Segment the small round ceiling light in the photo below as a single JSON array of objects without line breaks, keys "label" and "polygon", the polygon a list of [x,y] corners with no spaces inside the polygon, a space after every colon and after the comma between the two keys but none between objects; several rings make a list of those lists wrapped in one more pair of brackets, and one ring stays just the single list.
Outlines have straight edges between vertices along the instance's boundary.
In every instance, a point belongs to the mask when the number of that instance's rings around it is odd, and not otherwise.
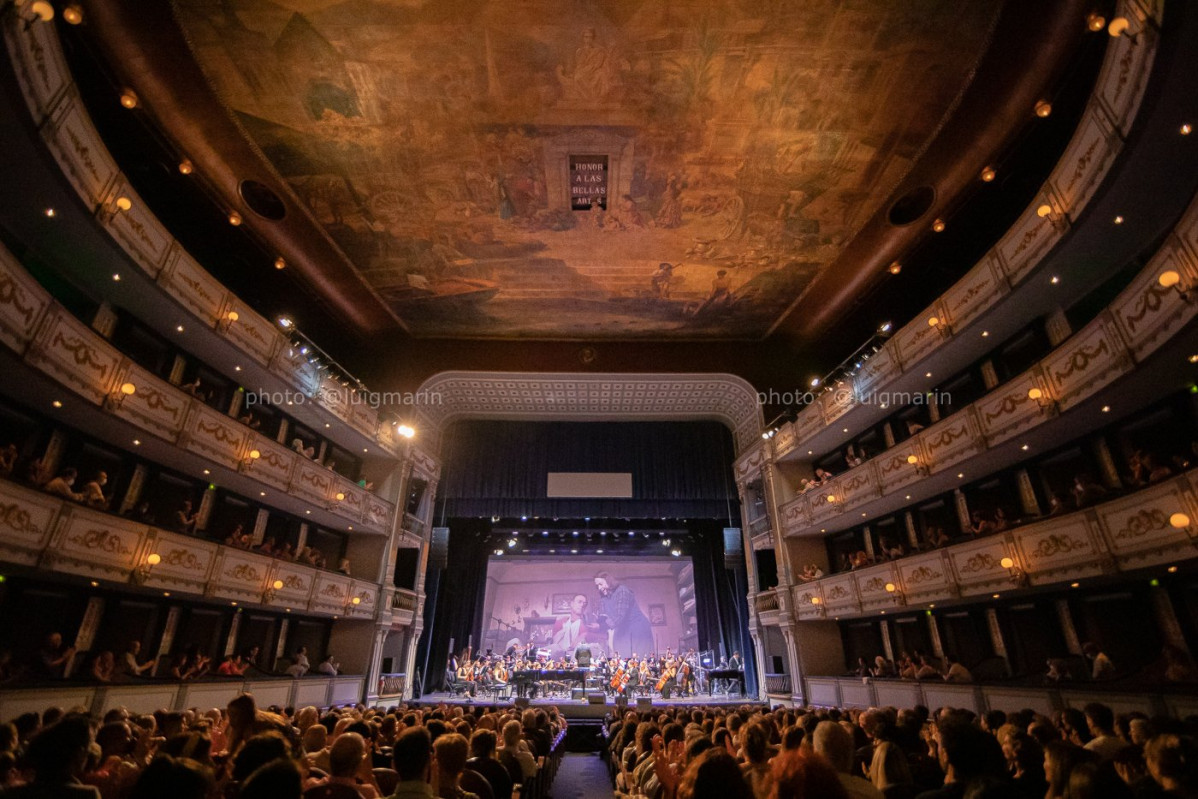
[{"label": "small round ceiling light", "polygon": [[889,273],[893,275],[897,275],[901,273],[902,269],[901,263],[897,261],[893,261],[888,268]]},{"label": "small round ceiling light", "polygon": [[1191,134],[1193,129],[1191,123],[1185,123],[1180,126],[1179,131],[1180,135],[1187,136]]},{"label": "small round ceiling light", "polygon": [[121,93],[119,97],[120,104],[125,108],[130,110],[136,108],[139,104],[139,99],[136,93],[131,89],[126,88]]},{"label": "small round ceiling light", "polygon": [[274,262],[274,266],[277,270],[281,270],[285,269],[286,265],[286,260],[282,257],[278,257]]},{"label": "small round ceiling light", "polygon": [[1117,37],[1129,32],[1131,25],[1130,21],[1127,17],[1121,16],[1117,16],[1111,20],[1107,28],[1108,34],[1112,37]]},{"label": "small round ceiling light", "polygon": [[241,225],[243,220],[241,215],[238,212],[234,211],[229,213],[228,220],[229,224],[235,226]]},{"label": "small round ceiling light", "polygon": [[63,11],[63,18],[68,24],[75,25],[81,24],[83,20],[83,11],[81,7],[78,3],[70,3]]},{"label": "small round ceiling light", "polygon": [[1170,288],[1179,284],[1181,279],[1179,273],[1175,270],[1166,270],[1159,275],[1158,280],[1159,285],[1165,288]]},{"label": "small round ceiling light", "polygon": [[946,228],[946,224],[943,219],[937,218],[933,222],[931,227],[932,231],[938,233],[943,232]]},{"label": "small round ceiling light", "polygon": [[980,179],[984,182],[992,182],[995,178],[997,174],[995,168],[991,166],[987,166],[980,172]]},{"label": "small round ceiling light", "polygon": [[1052,104],[1047,100],[1042,99],[1035,104],[1034,109],[1035,115],[1040,118],[1046,118],[1050,116],[1052,112]]},{"label": "small round ceiling light", "polygon": [[1043,218],[1050,216],[1053,212],[1052,204],[1044,203],[1037,207],[1036,212],[1038,217]]},{"label": "small round ceiling light", "polygon": [[42,22],[48,22],[52,20],[54,16],[54,9],[51,3],[46,0],[36,0],[30,5],[30,9]]},{"label": "small round ceiling light", "polygon": [[189,175],[193,173],[194,169],[194,164],[189,159],[183,158],[178,165],[178,171],[184,175]]},{"label": "small round ceiling light", "polygon": [[132,206],[132,202],[127,196],[120,196],[115,200],[115,204],[118,209],[122,211],[129,211]]},{"label": "small round ceiling light", "polygon": [[1106,25],[1106,18],[1101,14],[1097,12],[1091,12],[1086,16],[1087,27],[1090,32],[1097,32],[1102,30]]}]

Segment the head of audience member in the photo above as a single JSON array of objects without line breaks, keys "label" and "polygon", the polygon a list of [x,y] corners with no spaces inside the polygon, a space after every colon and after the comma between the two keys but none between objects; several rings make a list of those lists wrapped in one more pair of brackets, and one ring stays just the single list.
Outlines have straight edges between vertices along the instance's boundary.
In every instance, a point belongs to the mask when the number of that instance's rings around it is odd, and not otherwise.
[{"label": "head of audience member", "polygon": [[949,723],[940,725],[940,741],[939,752],[940,764],[946,775],[945,782],[965,782],[986,777],[1004,778],[1006,771],[1006,761],[997,739],[971,724],[962,723],[955,719]]},{"label": "head of audience member", "polygon": [[703,752],[688,765],[681,778],[677,792],[678,799],[754,799],[752,790],[742,775],[740,767],[736,760],[723,749],[714,747]]},{"label": "head of audience member", "polygon": [[781,753],[774,761],[772,769],[773,785],[769,799],[848,799],[848,795],[833,767],[819,755],[798,750]]},{"label": "head of audience member", "polygon": [[1068,799],[1133,799],[1132,790],[1119,776],[1114,764],[1109,761],[1098,760],[1080,764],[1071,772],[1067,790]]},{"label": "head of audience member", "polygon": [[160,799],[168,796],[172,799],[206,799],[213,787],[213,776],[209,768],[193,760],[160,753],[140,774],[127,799]]},{"label": "head of audience member", "polygon": [[286,741],[280,733],[271,732],[251,737],[244,744],[235,756],[232,774],[234,779],[240,782],[247,780],[257,769],[275,760],[289,758],[289,749]]},{"label": "head of audience member", "polygon": [[343,777],[352,778],[358,771],[366,754],[366,744],[362,736],[356,732],[345,732],[337,738],[331,747],[329,757],[331,774],[335,777]]},{"label": "head of audience member", "polygon": [[1068,790],[1070,777],[1074,769],[1080,764],[1097,760],[1099,755],[1067,741],[1054,741],[1045,746],[1044,751],[1045,756],[1044,761],[1045,776],[1049,785],[1047,796],[1051,799],[1066,796]]},{"label": "head of audience member", "polygon": [[1166,791],[1180,795],[1193,795],[1198,785],[1198,745],[1192,737],[1169,734],[1161,734],[1149,740],[1144,749],[1144,755],[1148,771],[1155,781]]},{"label": "head of audience member", "polygon": [[38,732],[30,741],[26,749],[26,760],[34,773],[33,785],[52,785],[69,783],[81,776],[85,770],[92,741],[91,723],[84,716],[68,716]]},{"label": "head of audience member", "polygon": [[819,722],[812,736],[812,747],[815,752],[825,758],[836,771],[845,774],[851,774],[855,748],[852,735],[840,724],[829,720]]},{"label": "head of audience member", "polygon": [[392,749],[393,763],[401,781],[416,781],[431,782],[433,750],[431,736],[424,727],[412,727],[401,733]]},{"label": "head of audience member", "polygon": [[239,799],[299,799],[302,795],[302,775],[296,763],[288,758],[284,757],[271,760],[257,769],[244,781],[237,795]]},{"label": "head of audience member", "polygon": [[496,736],[493,731],[486,729],[477,729],[473,733],[470,739],[470,753],[472,757],[482,759],[489,759],[495,756],[496,744]]}]

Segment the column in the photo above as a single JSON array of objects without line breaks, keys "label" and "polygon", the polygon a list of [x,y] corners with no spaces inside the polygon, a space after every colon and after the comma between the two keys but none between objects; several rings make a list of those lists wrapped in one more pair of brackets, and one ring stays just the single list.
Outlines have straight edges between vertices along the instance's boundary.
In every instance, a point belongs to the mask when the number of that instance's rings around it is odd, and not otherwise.
[{"label": "column", "polygon": [[297,543],[295,549],[297,554],[302,548],[306,546],[306,540],[309,528],[308,524],[304,521],[300,526],[297,538]]},{"label": "column", "polygon": [[234,390],[227,414],[234,419],[238,418],[241,409],[244,403],[245,395],[244,389],[240,387],[235,392]]},{"label": "column", "polygon": [[1179,648],[1184,652],[1189,652],[1180,624],[1177,618],[1171,598],[1165,588],[1157,586],[1150,589],[1150,594],[1153,605],[1154,614],[1163,637],[1167,643]]},{"label": "column", "polygon": [[986,616],[988,628],[993,649],[996,655],[1002,657],[1007,664],[1007,671],[1010,675],[1010,662],[1008,653],[998,619],[996,608],[988,608],[986,611]]},{"label": "column", "polygon": [[260,508],[257,513],[252,535],[252,542],[254,546],[260,545],[264,539],[267,524],[269,517],[269,511],[264,508]]},{"label": "column", "polygon": [[166,657],[170,650],[178,627],[181,606],[173,605],[169,608],[163,632],[156,655],[157,665],[151,671],[151,676],[157,676],[166,664]]},{"label": "column", "polygon": [[206,490],[202,496],[197,515],[197,519],[195,527],[197,534],[201,531],[206,530],[212,512],[214,508],[216,489],[210,483],[210,487]]},{"label": "column", "polygon": [[238,608],[234,614],[226,640],[223,655],[227,657],[233,654],[236,648],[238,634],[243,614],[241,608]]},{"label": "column", "polygon": [[68,436],[62,429],[55,429],[41,458],[42,463],[43,475],[47,481],[53,478],[57,473]]},{"label": "column", "polygon": [[276,436],[276,442],[282,444],[285,446],[289,446],[287,439],[290,428],[290,420],[283,416],[280,420],[278,432]]},{"label": "column", "polygon": [[797,650],[795,632],[791,624],[780,627],[784,640],[788,665],[788,674],[790,678],[790,691],[792,695],[802,695],[801,672],[801,662]]},{"label": "column", "polygon": [[935,393],[928,393],[927,395],[930,421],[933,424],[937,422],[941,419],[938,401],[937,401]]},{"label": "column", "polygon": [[115,329],[118,319],[117,315],[108,302],[104,300],[97,309],[92,321],[91,327],[102,336],[107,339],[110,339]]},{"label": "column", "polygon": [[1122,485],[1118,470],[1107,441],[1105,437],[1100,436],[1093,444],[1093,451],[1098,462],[1104,484],[1109,489],[1120,489]]},{"label": "column", "polygon": [[[780,528],[776,487],[776,466],[769,460],[762,469],[762,482],[765,495],[766,509],[770,521],[771,539],[774,543],[778,566],[779,587],[788,588],[793,582],[793,571],[791,567],[788,547],[782,546],[782,532]],[[753,560],[751,542],[746,540],[745,547],[746,563]]]},{"label": "column", "polygon": [[1033,516],[1037,516],[1041,515],[1041,509],[1033,486],[1029,475],[1026,469],[1019,469],[1016,473],[1017,482],[1022,510],[1025,515]]},{"label": "column", "polygon": [[991,359],[986,359],[981,363],[980,368],[983,381],[985,387],[988,391],[994,389],[1000,382],[993,363]]},{"label": "column", "polygon": [[388,629],[387,627],[376,628],[369,667],[365,687],[368,701],[376,700],[381,689],[381,665],[382,651]]},{"label": "column", "polygon": [[919,548],[920,543],[918,532],[912,511],[904,511],[904,523],[907,534],[908,543],[913,551]]},{"label": "column", "polygon": [[1057,308],[1046,317],[1044,322],[1046,331],[1050,344],[1054,348],[1058,346],[1072,334],[1072,329],[1063,309]]},{"label": "column", "polygon": [[944,651],[941,637],[939,631],[936,616],[932,614],[927,614],[926,616],[933,653],[937,658],[944,659]]},{"label": "column", "polygon": [[1068,651],[1074,655],[1081,655],[1083,650],[1075,628],[1067,600],[1061,599],[1055,603],[1058,618]]},{"label": "column", "polygon": [[966,498],[960,489],[954,489],[954,502],[956,509],[961,530],[964,534],[971,530],[971,523],[968,505]]},{"label": "column", "polygon": [[757,595],[759,584],[755,557],[750,557],[752,550],[752,546],[748,528],[747,507],[745,500],[745,487],[738,483],[738,496],[740,500],[742,525],[742,544],[746,550],[746,562],[747,590],[750,597]]},{"label": "column", "polygon": [[[757,682],[759,694],[764,693],[765,689],[765,669],[766,671],[764,648],[762,644],[759,631],[751,630],[750,635],[753,642],[756,659],[757,678]],[[737,644],[733,640],[731,650],[726,653],[729,658],[732,654],[737,648]]]},{"label": "column", "polygon": [[883,620],[879,623],[882,635],[883,650],[887,659],[891,660],[895,659],[894,651],[891,637],[890,624],[889,620]]},{"label": "column", "polygon": [[886,448],[889,449],[894,447],[897,442],[896,442],[892,426],[890,421],[888,421],[883,424],[882,429],[883,436]]},{"label": "column", "polygon": [[135,468],[130,480],[127,490],[119,506],[118,513],[123,515],[132,508],[139,502],[147,474],[147,470],[145,466],[139,463]]},{"label": "column", "polygon": [[867,524],[863,528],[863,541],[866,554],[872,559],[875,553],[873,540],[870,528]]},{"label": "column", "polygon": [[184,373],[187,363],[182,355],[176,355],[172,364],[171,370],[168,376],[168,381],[173,385],[177,386],[181,385]]},{"label": "column", "polygon": [[[77,653],[89,651],[92,647],[104,609],[105,603],[101,597],[90,597],[85,612],[74,641],[73,646]],[[75,665],[76,656],[72,655],[65,664],[63,673],[66,678],[73,676],[73,669]]]},{"label": "column", "polygon": [[[412,697],[413,686],[417,683],[415,671],[416,667],[415,660],[417,643],[423,630],[423,623],[421,618],[416,618],[406,642],[407,652],[404,659],[404,673],[406,677],[406,683],[403,695],[404,699]],[[425,681],[425,675],[421,675],[421,680]]]}]

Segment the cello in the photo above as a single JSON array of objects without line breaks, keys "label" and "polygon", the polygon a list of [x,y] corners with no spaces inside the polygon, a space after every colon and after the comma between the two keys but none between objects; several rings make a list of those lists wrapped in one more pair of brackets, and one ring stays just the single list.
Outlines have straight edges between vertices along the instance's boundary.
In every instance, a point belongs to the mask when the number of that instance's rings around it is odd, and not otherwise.
[{"label": "cello", "polygon": [[672,661],[667,663],[663,670],[660,678],[656,684],[655,689],[661,693],[669,681],[677,675],[677,668]]}]

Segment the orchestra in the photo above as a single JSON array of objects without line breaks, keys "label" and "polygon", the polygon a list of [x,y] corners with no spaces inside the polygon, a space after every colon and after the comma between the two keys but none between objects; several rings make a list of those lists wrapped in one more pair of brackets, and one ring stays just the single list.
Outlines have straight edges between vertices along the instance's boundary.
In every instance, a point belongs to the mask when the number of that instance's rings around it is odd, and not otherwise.
[{"label": "orchestra", "polygon": [[451,691],[476,696],[480,692],[495,697],[569,697],[572,689],[580,688],[587,692],[617,697],[684,698],[716,693],[728,681],[707,679],[707,672],[694,649],[676,656],[668,648],[665,653],[629,654],[626,658],[613,651],[610,656],[592,658],[589,666],[580,666],[570,653],[553,658],[551,651],[533,646],[513,645],[503,654],[489,652],[476,658],[467,650],[460,659],[452,658],[446,677]]}]

